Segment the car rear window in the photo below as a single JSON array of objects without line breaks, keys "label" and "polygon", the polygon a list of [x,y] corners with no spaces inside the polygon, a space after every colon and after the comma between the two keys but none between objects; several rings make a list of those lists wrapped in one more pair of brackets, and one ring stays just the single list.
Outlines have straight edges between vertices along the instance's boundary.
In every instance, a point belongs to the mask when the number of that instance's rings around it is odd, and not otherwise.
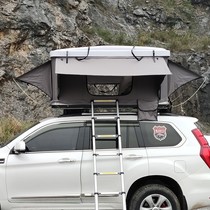
[{"label": "car rear window", "polygon": [[140,125],[142,132],[144,143],[146,147],[160,147],[175,146],[179,144],[182,140],[181,136],[178,133],[172,126],[172,125],[166,123],[152,122],[140,122]]}]

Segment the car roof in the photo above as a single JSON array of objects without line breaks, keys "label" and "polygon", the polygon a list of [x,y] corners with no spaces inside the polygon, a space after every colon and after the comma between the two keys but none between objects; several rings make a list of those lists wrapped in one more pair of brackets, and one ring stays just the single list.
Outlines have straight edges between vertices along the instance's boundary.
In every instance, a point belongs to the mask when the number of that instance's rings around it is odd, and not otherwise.
[{"label": "car roof", "polygon": [[[75,122],[79,122],[91,120],[91,116],[89,115],[79,115],[75,116],[66,116],[52,117],[41,120],[40,123],[45,124],[54,123]],[[186,121],[194,123],[198,121],[198,119],[194,117],[187,116],[173,115],[168,114],[166,115],[159,115],[157,119],[158,122],[174,122],[180,123],[180,121]],[[124,115],[120,115],[120,119],[123,120],[131,120],[135,121],[138,119],[137,116],[138,115],[130,114],[122,114]],[[104,116],[102,112],[100,115]],[[113,113],[112,115],[114,115]],[[107,113],[106,114],[107,116]]]}]

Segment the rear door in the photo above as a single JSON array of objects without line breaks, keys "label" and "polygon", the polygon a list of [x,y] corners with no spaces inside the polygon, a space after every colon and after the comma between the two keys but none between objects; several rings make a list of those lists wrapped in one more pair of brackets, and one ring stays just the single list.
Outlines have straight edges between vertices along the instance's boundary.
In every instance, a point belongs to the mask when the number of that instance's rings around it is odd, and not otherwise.
[{"label": "rear door", "polygon": [[39,130],[25,140],[27,149],[26,153],[16,154],[11,153],[8,158],[6,173],[6,182],[8,195],[8,199],[12,202],[18,202],[29,203],[33,202],[56,203],[56,202],[69,203],[73,202],[79,203],[81,202],[80,197],[81,192],[80,183],[80,172],[82,152],[81,148],[83,137],[83,132],[84,128],[82,123],[77,123],[71,124],[64,123],[60,124],[55,124],[47,126]]},{"label": "rear door", "polygon": [[185,143],[185,138],[181,132],[171,123],[162,122],[156,121],[150,121],[143,122],[143,120],[140,124],[143,136],[145,146],[147,151],[149,164],[149,169],[150,175],[163,175],[179,179],[183,175],[184,177],[187,167],[186,160],[191,157],[186,154],[191,150],[183,149],[182,145]]},{"label": "rear door", "polygon": [[[146,152],[144,148],[139,127],[139,123],[136,121],[122,121],[121,126],[123,161],[124,170],[125,174],[125,184],[126,192],[133,182],[142,177],[148,175],[148,164]],[[89,124],[87,125],[86,134],[87,140],[85,141],[84,150],[82,161],[81,175],[82,185],[82,202],[94,202],[94,195],[93,197],[94,189],[93,164],[93,156],[91,136],[91,125]],[[121,192],[121,181],[119,175],[111,175],[107,176],[98,176],[98,192]],[[119,156],[97,156],[97,172],[120,172],[120,165]],[[116,154],[119,152],[118,148],[118,144],[116,140],[101,139],[96,142],[97,153],[106,155],[110,154]],[[116,123],[105,122],[101,122],[96,124],[96,134],[116,134]],[[120,204],[122,201],[120,197],[109,198],[101,197],[100,199],[100,203],[106,203],[110,206],[112,202]]]}]

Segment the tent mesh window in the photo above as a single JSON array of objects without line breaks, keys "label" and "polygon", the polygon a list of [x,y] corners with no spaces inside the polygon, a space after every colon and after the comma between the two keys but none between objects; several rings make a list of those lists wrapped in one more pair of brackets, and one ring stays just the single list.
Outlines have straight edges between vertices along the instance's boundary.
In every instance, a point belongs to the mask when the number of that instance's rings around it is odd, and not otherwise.
[{"label": "tent mesh window", "polygon": [[121,76],[117,77],[111,77],[103,76],[99,77],[95,76],[88,76],[87,79],[87,86],[88,92],[92,95],[97,96],[101,95],[110,96],[115,96],[126,95],[130,93],[132,89],[132,77],[125,77]]},{"label": "tent mesh window", "polygon": [[108,95],[106,96],[113,95],[119,95],[119,84],[88,84],[88,92],[92,95]]}]

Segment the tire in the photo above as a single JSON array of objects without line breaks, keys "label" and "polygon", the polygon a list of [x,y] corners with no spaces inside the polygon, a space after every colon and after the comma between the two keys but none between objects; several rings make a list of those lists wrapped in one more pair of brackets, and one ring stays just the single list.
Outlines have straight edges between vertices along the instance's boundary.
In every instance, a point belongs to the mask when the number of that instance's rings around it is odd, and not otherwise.
[{"label": "tire", "polygon": [[178,199],[176,195],[168,188],[162,185],[158,184],[150,184],[142,187],[137,190],[132,197],[130,201],[129,208],[129,210],[165,210],[163,209],[170,210],[181,210],[180,204]]}]

